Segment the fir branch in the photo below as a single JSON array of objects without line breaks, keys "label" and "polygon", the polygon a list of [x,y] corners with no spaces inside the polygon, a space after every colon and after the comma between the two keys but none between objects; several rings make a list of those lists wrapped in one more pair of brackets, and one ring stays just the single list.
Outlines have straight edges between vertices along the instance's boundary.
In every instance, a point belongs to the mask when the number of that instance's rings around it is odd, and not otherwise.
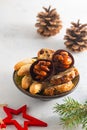
[{"label": "fir branch", "polygon": [[82,124],[82,128],[86,128],[84,129],[87,130],[87,102],[86,102],[83,104],[81,104],[77,101],[69,97],[64,99],[64,103],[63,104],[59,104],[57,103],[54,108],[55,109],[54,113],[55,112],[60,114],[61,124],[68,129],[68,128],[72,129],[74,127],[79,126],[77,125]]}]

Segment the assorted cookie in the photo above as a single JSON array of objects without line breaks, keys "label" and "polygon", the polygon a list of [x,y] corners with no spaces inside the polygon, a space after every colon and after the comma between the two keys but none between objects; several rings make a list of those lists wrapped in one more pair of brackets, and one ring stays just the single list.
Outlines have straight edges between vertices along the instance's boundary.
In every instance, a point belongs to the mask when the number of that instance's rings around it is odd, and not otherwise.
[{"label": "assorted cookie", "polygon": [[51,49],[45,48],[43,48],[39,50],[37,56],[38,59],[45,59],[52,60],[52,57],[55,51]]},{"label": "assorted cookie", "polygon": [[43,93],[45,93],[43,94],[49,96],[58,95],[56,94],[66,92],[70,90],[74,87],[74,85],[72,81],[70,81],[68,82],[63,84],[57,85],[53,85],[49,87],[47,87],[46,90],[45,88]]},{"label": "assorted cookie", "polygon": [[17,82],[20,78],[20,86],[23,90],[24,89],[33,95],[37,95],[35,94],[49,96],[58,95],[58,94],[70,91],[75,86],[73,81],[79,74],[78,70],[74,67],[74,59],[72,55],[68,52],[65,50],[57,50],[57,51],[46,48],[42,48],[42,49],[38,51],[36,56],[35,58],[27,59],[21,61],[17,63],[14,67],[14,69],[16,74],[16,78]]},{"label": "assorted cookie", "polygon": [[53,71],[53,65],[52,61],[45,59],[41,59],[36,61],[31,65],[30,69],[30,73],[34,81],[35,80],[40,82],[45,80],[51,76]]},{"label": "assorted cookie", "polygon": [[55,70],[57,73],[65,70],[71,67],[71,65],[72,67],[74,63],[74,59],[72,55],[70,55],[72,54],[64,50],[59,49],[61,50],[57,50],[53,55],[52,60],[55,66]]},{"label": "assorted cookie", "polygon": [[78,70],[74,67],[72,67],[63,72],[61,72],[52,76],[50,80],[50,84],[51,83],[55,85],[57,85],[61,84],[66,83],[73,80],[75,77],[79,75]]}]

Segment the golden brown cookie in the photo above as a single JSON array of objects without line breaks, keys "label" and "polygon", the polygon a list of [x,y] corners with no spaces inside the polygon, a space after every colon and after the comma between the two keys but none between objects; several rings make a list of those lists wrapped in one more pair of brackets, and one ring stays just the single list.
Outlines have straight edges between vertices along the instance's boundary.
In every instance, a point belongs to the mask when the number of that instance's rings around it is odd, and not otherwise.
[{"label": "golden brown cookie", "polygon": [[24,89],[28,89],[32,81],[32,80],[31,76],[27,76],[27,75],[23,77],[21,83],[22,88]]},{"label": "golden brown cookie", "polygon": [[72,80],[79,74],[77,69],[75,67],[71,67],[73,68],[70,68],[63,72],[58,73],[58,74],[51,77],[50,82],[51,83],[57,85],[62,84],[68,82]]},{"label": "golden brown cookie", "polygon": [[37,55],[38,59],[46,59],[51,60],[52,59],[52,55],[53,55],[55,51],[47,48],[41,48],[43,49],[39,50]]},{"label": "golden brown cookie", "polygon": [[40,92],[42,88],[42,84],[38,82],[33,82],[30,87],[29,90],[30,93],[32,94],[36,94]]},{"label": "golden brown cookie", "polygon": [[69,82],[59,85],[55,85],[47,88],[45,89],[43,94],[49,96],[57,95],[57,94],[66,92],[71,90],[74,86],[75,85],[71,82],[73,81],[69,81]]},{"label": "golden brown cookie", "polygon": [[31,64],[26,64],[21,67],[20,68],[17,72],[18,76],[23,76],[29,74]]},{"label": "golden brown cookie", "polygon": [[26,59],[25,59],[21,61],[19,61],[19,62],[15,64],[14,69],[15,70],[19,70],[20,68],[21,67],[26,64],[31,64],[35,61],[37,60],[34,58],[30,58],[32,59],[28,58]]}]

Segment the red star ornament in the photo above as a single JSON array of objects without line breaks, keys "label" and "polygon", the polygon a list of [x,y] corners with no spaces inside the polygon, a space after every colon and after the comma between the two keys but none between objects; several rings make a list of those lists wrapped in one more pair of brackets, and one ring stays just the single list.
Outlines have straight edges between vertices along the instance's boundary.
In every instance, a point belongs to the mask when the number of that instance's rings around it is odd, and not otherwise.
[{"label": "red star ornament", "polygon": [[3,130],[5,130],[3,129],[7,127],[6,126],[3,121],[4,120],[0,119],[0,129]]},{"label": "red star ornament", "polygon": [[[26,111],[27,106],[25,105],[20,108],[16,110],[15,110],[11,108],[9,108],[5,106],[3,108],[7,115],[7,117],[3,119],[3,122],[7,125],[14,125],[17,129],[18,130],[28,130],[28,126],[38,126],[47,127],[47,123],[44,122],[38,119],[27,114]],[[28,120],[29,121],[24,121],[24,127],[21,126],[17,121],[12,119],[13,118],[12,114],[18,115],[19,114],[22,113],[22,117]]]}]

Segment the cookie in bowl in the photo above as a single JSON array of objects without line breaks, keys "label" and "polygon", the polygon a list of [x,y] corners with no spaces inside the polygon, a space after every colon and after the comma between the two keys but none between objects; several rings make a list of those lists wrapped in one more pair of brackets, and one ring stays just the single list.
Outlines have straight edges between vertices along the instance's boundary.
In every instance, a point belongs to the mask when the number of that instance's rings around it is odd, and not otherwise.
[{"label": "cookie in bowl", "polygon": [[39,50],[37,54],[37,58],[40,59],[45,59],[52,60],[52,57],[55,51],[56,50],[45,48],[43,48]]},{"label": "cookie in bowl", "polygon": [[79,75],[78,70],[74,67],[72,67],[68,69],[67,70],[54,75],[51,77],[50,82],[52,84],[57,85],[61,84],[66,83],[72,80],[77,76]]},{"label": "cookie in bowl", "polygon": [[49,51],[51,49],[42,48],[42,50],[49,52],[50,57],[49,58],[48,53],[42,53],[42,58],[40,55],[41,49],[38,51],[35,57],[36,58],[23,59],[25,60],[20,61],[14,65],[14,69],[13,78],[15,84],[17,88],[25,94],[31,97],[36,98],[43,99],[43,100],[56,98],[64,96],[72,92],[76,87],[79,81],[79,74],[78,70],[74,65],[74,59],[72,55],[68,52],[65,50]]},{"label": "cookie in bowl", "polygon": [[50,84],[52,84],[50,86],[45,88],[43,93],[45,94],[43,95],[52,95],[50,96],[55,95],[57,95],[58,94],[67,92],[73,89],[74,85],[74,79],[78,77],[79,74],[77,69],[75,67],[71,67],[73,68],[70,68],[67,70],[63,72],[61,72],[57,74],[52,76],[50,80]]},{"label": "cookie in bowl", "polygon": [[53,54],[52,59],[53,62],[55,67],[55,72],[58,72],[56,73],[63,71],[64,71],[73,66],[74,64],[74,59],[72,55],[71,56],[71,52],[70,54],[69,52],[65,50],[60,49],[58,50]]},{"label": "cookie in bowl", "polygon": [[51,78],[51,76],[53,73],[53,65],[52,61],[45,59],[41,59],[36,61],[31,65],[30,69],[30,73],[33,80],[41,82],[42,81],[47,80],[50,76]]}]

